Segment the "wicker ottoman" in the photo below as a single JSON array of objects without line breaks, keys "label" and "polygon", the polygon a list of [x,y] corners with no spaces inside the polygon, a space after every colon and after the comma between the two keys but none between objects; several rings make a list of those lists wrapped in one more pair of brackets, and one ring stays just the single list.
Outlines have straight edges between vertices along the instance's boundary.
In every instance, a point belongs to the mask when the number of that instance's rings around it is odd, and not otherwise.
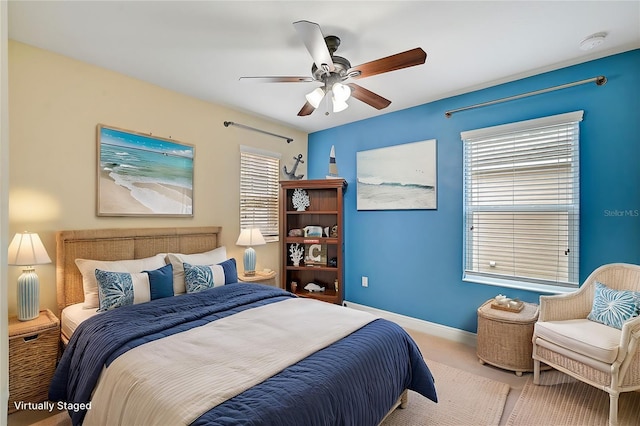
[{"label": "wicker ottoman", "polygon": [[519,312],[510,312],[491,308],[493,298],[484,303],[478,310],[477,351],[477,355],[481,364],[487,363],[505,369],[515,371],[516,375],[521,376],[523,372],[533,371],[532,347],[532,338],[534,325],[538,317],[538,304],[524,303],[523,309]]}]

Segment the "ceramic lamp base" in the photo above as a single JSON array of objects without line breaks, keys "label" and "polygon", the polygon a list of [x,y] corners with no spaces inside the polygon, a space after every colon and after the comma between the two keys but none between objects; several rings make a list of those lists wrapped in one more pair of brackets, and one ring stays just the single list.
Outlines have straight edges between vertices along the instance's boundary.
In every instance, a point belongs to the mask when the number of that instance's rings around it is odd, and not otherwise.
[{"label": "ceramic lamp base", "polygon": [[18,307],[17,318],[21,321],[26,321],[34,319],[39,316],[39,279],[34,269],[25,269],[18,279],[18,290],[17,297]]},{"label": "ceramic lamp base", "polygon": [[243,260],[244,268],[244,274],[248,276],[255,275],[256,259],[256,252],[252,247],[248,247],[245,251]]}]

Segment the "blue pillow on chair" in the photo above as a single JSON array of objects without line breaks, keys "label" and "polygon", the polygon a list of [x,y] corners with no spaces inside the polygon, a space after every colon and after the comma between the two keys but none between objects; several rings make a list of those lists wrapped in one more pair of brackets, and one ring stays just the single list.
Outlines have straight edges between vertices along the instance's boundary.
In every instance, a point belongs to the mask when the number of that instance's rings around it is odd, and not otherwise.
[{"label": "blue pillow on chair", "polygon": [[605,325],[621,329],[624,322],[639,315],[640,305],[640,293],[626,290],[620,291],[609,288],[600,282],[596,282],[594,298],[592,309],[587,318],[590,320],[601,323]]}]

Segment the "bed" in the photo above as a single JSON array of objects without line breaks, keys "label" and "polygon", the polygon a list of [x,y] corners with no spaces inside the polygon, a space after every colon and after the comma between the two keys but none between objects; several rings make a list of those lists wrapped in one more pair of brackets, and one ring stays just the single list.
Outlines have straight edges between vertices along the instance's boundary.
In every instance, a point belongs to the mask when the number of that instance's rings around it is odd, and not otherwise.
[{"label": "bed", "polygon": [[[238,283],[234,258],[227,259],[225,248],[220,246],[220,227],[182,227],[178,228],[120,229],[62,231],[57,233],[57,297],[61,314],[64,351],[49,390],[49,398],[68,410],[73,424],[298,425],[377,425],[398,405],[406,404],[407,389],[414,390],[437,403],[434,380],[415,342],[396,324],[364,312],[296,296],[281,289],[260,284]],[[97,278],[99,298],[86,288],[87,271],[94,271]],[[132,292],[106,292],[113,281],[129,283]],[[126,303],[121,303],[125,294],[136,294]],[[169,276],[173,292],[165,294]],[[146,272],[125,268],[143,267]],[[202,281],[210,286],[198,287]],[[113,296],[117,303],[109,306]]]}]

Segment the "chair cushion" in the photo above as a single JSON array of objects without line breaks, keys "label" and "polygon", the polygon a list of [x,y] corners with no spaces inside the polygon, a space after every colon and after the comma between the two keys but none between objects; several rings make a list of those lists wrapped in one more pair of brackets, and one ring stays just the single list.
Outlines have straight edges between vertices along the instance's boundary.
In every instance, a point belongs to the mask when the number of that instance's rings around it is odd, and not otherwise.
[{"label": "chair cushion", "polygon": [[536,322],[534,329],[534,335],[569,350],[600,361],[610,364],[614,362],[618,355],[619,346],[621,337],[621,330],[592,321],[585,319],[575,319],[573,320],[558,321]]}]

